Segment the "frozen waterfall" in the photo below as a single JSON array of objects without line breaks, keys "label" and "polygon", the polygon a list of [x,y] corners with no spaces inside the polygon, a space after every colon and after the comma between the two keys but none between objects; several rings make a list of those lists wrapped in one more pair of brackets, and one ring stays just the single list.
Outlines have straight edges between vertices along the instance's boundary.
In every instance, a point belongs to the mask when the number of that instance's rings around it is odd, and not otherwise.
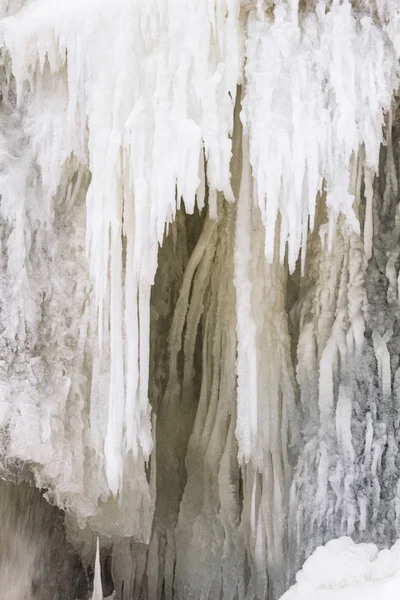
[{"label": "frozen waterfall", "polygon": [[[0,0],[0,587],[10,600],[99,600],[107,595],[118,600],[278,600],[315,548],[343,535],[353,539],[326,547],[358,552],[390,548],[400,536],[400,130],[400,0]],[[396,544],[390,554],[393,565],[400,555]],[[293,587],[285,598],[301,598]]]}]

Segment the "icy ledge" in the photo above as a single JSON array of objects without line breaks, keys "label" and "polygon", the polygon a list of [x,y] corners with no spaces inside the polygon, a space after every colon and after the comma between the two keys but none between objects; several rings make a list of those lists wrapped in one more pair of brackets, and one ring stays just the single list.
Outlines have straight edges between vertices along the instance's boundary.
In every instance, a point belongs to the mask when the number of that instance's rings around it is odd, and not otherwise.
[{"label": "icy ledge", "polygon": [[376,544],[355,544],[349,537],[342,537],[316,549],[296,576],[297,583],[290,588],[280,599],[285,600],[390,600],[398,598],[400,586],[400,539],[395,543],[390,550],[386,549],[379,552]]}]

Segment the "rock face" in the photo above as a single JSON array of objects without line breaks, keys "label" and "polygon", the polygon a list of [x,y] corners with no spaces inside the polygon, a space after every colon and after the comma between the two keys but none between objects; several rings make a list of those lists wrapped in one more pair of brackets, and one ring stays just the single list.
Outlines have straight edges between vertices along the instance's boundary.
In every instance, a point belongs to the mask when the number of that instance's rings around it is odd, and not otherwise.
[{"label": "rock face", "polygon": [[0,478],[0,509],[3,522],[0,582],[12,600],[82,598],[92,593],[96,538],[100,539],[104,596],[114,592],[117,600],[275,600],[287,589],[297,571],[316,546],[342,535],[388,547],[400,534],[400,394],[399,107],[400,11],[397,0],[311,2],[216,0],[0,0]]},{"label": "rock face", "polygon": [[49,504],[38,490],[26,484],[0,483],[0,520],[1,524],[0,543],[0,584],[4,597],[17,600],[55,600],[86,599],[88,595],[88,585],[85,572],[80,558],[66,539],[63,512]]}]

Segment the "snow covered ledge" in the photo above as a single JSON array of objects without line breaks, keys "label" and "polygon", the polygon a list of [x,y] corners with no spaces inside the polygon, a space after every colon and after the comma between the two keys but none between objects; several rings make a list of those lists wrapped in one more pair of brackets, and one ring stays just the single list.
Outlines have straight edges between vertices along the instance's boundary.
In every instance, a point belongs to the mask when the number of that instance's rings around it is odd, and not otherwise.
[{"label": "snow covered ledge", "polygon": [[305,563],[303,567],[296,577],[296,583],[282,596],[280,600],[397,600],[400,587],[400,540],[390,549],[379,550],[374,544],[356,544],[349,538],[343,537],[329,542],[323,547],[318,547]]}]

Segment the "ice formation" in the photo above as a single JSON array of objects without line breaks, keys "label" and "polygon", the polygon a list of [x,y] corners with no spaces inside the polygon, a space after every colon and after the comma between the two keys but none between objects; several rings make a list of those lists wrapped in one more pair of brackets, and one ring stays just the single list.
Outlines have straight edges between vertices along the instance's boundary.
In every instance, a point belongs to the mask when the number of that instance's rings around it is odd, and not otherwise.
[{"label": "ice formation", "polygon": [[[115,599],[184,600],[255,600],[279,598],[314,547],[342,535],[388,547],[400,536],[400,387],[399,112],[400,4],[395,0],[0,0],[0,477],[26,479],[44,491],[46,498],[65,512],[65,528],[86,566],[94,561],[96,536],[111,557]],[[93,598],[102,596],[98,561]]]}]

